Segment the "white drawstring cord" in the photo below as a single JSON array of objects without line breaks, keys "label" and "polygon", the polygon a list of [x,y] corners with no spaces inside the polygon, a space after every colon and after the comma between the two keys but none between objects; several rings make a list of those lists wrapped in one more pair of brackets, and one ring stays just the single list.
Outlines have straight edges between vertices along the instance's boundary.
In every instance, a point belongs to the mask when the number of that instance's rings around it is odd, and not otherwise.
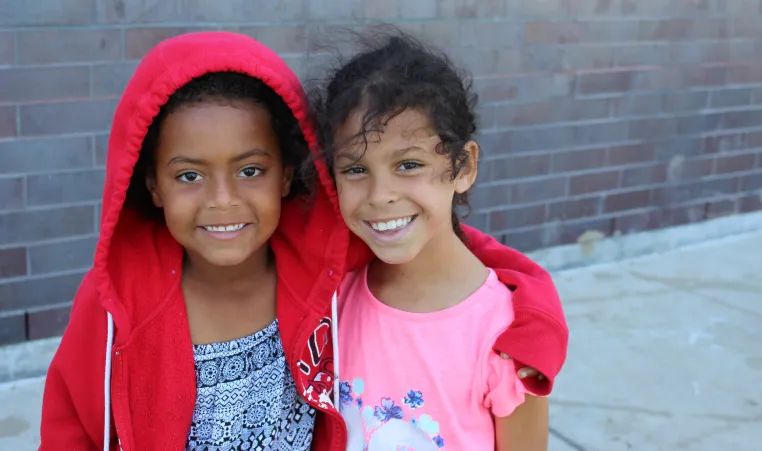
[{"label": "white drawstring cord", "polygon": [[333,399],[334,403],[334,407],[338,410],[340,410],[340,390],[339,367],[339,348],[338,333],[337,292],[334,292],[331,305],[331,323],[332,343],[334,363]]},{"label": "white drawstring cord", "polygon": [[105,367],[104,386],[104,428],[103,451],[109,451],[110,446],[110,424],[111,402],[111,385],[112,363],[112,345],[114,334],[114,324],[112,314],[107,312],[107,334]]}]

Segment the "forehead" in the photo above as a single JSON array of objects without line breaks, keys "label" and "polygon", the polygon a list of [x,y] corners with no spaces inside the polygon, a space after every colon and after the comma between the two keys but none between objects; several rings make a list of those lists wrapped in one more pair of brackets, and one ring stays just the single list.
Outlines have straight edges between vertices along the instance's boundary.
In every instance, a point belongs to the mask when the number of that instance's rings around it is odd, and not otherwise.
[{"label": "forehead", "polygon": [[238,102],[228,104],[206,103],[185,105],[168,115],[161,124],[160,147],[163,151],[211,155],[219,152],[247,150],[251,147],[268,148],[277,148],[277,136],[272,126],[269,112],[263,107],[247,102]]},{"label": "forehead", "polygon": [[[368,150],[377,147],[395,147],[415,145],[426,147],[434,146],[439,142],[439,138],[431,125],[427,115],[418,110],[408,109],[388,119],[384,115],[377,118],[378,124],[371,123],[366,127],[367,131],[364,136],[367,141]],[[363,138],[363,124],[367,119],[365,109],[357,109],[350,114],[347,120],[337,129],[334,142],[342,151],[362,151],[365,144]]]}]

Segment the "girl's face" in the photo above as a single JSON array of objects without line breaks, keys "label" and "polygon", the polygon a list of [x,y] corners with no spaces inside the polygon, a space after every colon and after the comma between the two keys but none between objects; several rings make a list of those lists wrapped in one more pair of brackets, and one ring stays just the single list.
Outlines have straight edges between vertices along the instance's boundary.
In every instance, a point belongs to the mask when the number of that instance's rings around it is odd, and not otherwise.
[{"label": "girl's face", "polygon": [[381,133],[372,132],[367,135],[367,149],[361,139],[353,139],[361,129],[363,111],[356,111],[337,131],[334,142],[339,145],[334,160],[334,168],[341,213],[350,230],[366,242],[378,258],[388,264],[402,264],[410,262],[431,242],[438,242],[435,238],[454,235],[451,216],[453,196],[470,188],[476,177],[476,161],[478,150],[473,142],[466,146],[472,157],[453,181],[450,156],[438,154],[436,150],[441,141],[430,125],[427,116],[416,110],[406,110],[386,123]]},{"label": "girl's face", "polygon": [[278,225],[282,197],[289,193],[292,171],[283,166],[279,143],[271,123],[269,112],[264,108],[245,102],[224,104],[204,103],[182,107],[165,118],[155,156],[155,175],[147,180],[154,204],[163,209],[167,226],[171,234],[185,249],[192,261],[203,261],[214,266],[233,266],[241,264],[254,255],[266,251],[266,244]]}]

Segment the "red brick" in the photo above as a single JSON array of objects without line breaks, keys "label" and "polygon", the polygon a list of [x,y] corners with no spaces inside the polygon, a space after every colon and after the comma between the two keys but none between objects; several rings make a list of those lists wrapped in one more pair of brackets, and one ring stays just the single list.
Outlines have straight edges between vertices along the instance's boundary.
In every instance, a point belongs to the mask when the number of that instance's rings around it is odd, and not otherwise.
[{"label": "red brick", "polygon": [[17,42],[18,60],[20,64],[63,63],[105,61],[112,61],[121,59],[122,43],[121,30],[111,29],[103,30],[44,30],[20,31],[17,35]]},{"label": "red brick", "polygon": [[537,103],[504,105],[495,107],[495,126],[499,128],[507,126],[522,126],[553,122],[557,111],[558,107],[551,102],[539,102]]},{"label": "red brick", "polygon": [[485,154],[491,157],[494,157],[511,153],[514,149],[511,148],[512,132],[487,132],[482,134],[478,137],[477,141]]},{"label": "red brick", "polygon": [[630,145],[614,147],[608,149],[608,165],[613,166],[627,165],[634,163],[640,163],[653,161],[655,157],[655,147],[651,144],[637,144],[635,145]]},{"label": "red brick", "polygon": [[577,219],[578,218],[596,216],[599,212],[600,196],[577,199],[569,199],[549,204],[548,221]]},{"label": "red brick", "polygon": [[662,227],[676,226],[693,223],[706,219],[706,205],[702,203],[700,204],[675,206],[666,209],[662,211]]},{"label": "red brick", "polygon": [[701,159],[690,159],[683,161],[679,168],[668,168],[668,177],[670,181],[683,180],[689,180],[700,179],[709,175],[712,174],[714,166],[714,160],[707,158]]},{"label": "red brick", "polygon": [[600,72],[583,74],[579,76],[578,89],[581,94],[596,94],[622,92],[628,91],[631,87],[633,75],[633,71],[608,71],[604,72]]},{"label": "red brick", "polygon": [[556,231],[557,237],[554,244],[563,244],[578,243],[581,237],[587,233],[592,232],[599,232],[606,236],[610,236],[612,232],[613,219],[604,218],[595,218],[579,221],[561,223],[558,230]]},{"label": "red brick", "polygon": [[209,30],[209,28],[201,27],[153,27],[149,28],[133,28],[125,30],[125,55],[127,59],[141,59],[148,51],[161,42],[171,37],[181,34],[199,31]]},{"label": "red brick", "polygon": [[525,35],[525,42],[530,45],[537,44],[567,44],[580,42],[584,32],[584,25],[579,22],[530,22],[526,24]]},{"label": "red brick", "polygon": [[0,65],[9,65],[13,64],[14,60],[14,40],[12,32],[0,32]]},{"label": "red brick", "polygon": [[15,177],[13,178],[0,178],[0,211],[7,210],[17,210],[22,209],[25,205],[25,181],[24,177]]},{"label": "red brick", "polygon": [[549,179],[532,181],[522,181],[511,186],[511,201],[517,204],[535,202],[562,197],[566,194],[567,179],[558,177]]},{"label": "red brick", "polygon": [[762,173],[756,173],[743,176],[740,181],[740,191],[746,192],[758,190],[762,190]]},{"label": "red brick", "polygon": [[570,181],[570,195],[575,195],[606,191],[616,189],[619,185],[620,172],[617,170],[579,175],[572,177]]},{"label": "red brick", "polygon": [[650,211],[630,213],[615,217],[614,226],[613,226],[615,233],[618,232],[624,234],[628,234],[655,229],[661,227],[662,215],[660,210],[650,210]]},{"label": "red brick", "polygon": [[307,49],[307,30],[302,26],[260,26],[256,27],[231,28],[230,31],[241,33],[253,37],[274,51],[280,53],[304,53]]},{"label": "red brick", "polygon": [[749,142],[748,147],[755,147],[752,143],[755,138],[751,135],[747,135],[743,133],[733,133],[735,134],[709,136],[704,138],[703,141],[702,153],[707,154],[730,152],[745,149],[747,146],[747,141]]},{"label": "red brick", "polygon": [[488,179],[494,181],[508,179],[515,179],[543,175],[549,173],[550,161],[550,155],[523,155],[519,156],[485,161],[484,165],[488,171]]},{"label": "red brick", "polygon": [[522,231],[510,231],[500,235],[500,242],[504,245],[523,252],[528,252],[547,246],[558,244],[557,242],[549,240],[544,235],[542,229],[538,228]]},{"label": "red brick", "polygon": [[[490,18],[499,17],[504,17],[506,10],[506,4],[499,0],[438,0],[436,3],[437,16],[444,18],[471,18],[486,17]],[[427,3],[432,0],[426,0]]]},{"label": "red brick", "polygon": [[702,86],[717,86],[726,84],[728,77],[728,68],[724,67],[700,66],[699,67],[685,68],[683,72],[684,78],[683,83],[687,86],[695,87]]},{"label": "red brick", "polygon": [[556,17],[563,16],[567,13],[569,4],[567,0],[545,0],[541,1],[531,0],[512,0],[519,4],[519,11],[522,16],[529,17],[538,17],[542,18],[549,17]]},{"label": "red brick", "polygon": [[643,190],[635,191],[607,195],[604,201],[604,212],[608,213],[643,208],[648,206],[650,201],[651,191],[647,189]]},{"label": "red brick", "polygon": [[83,273],[58,276],[53,276],[40,279],[28,279],[0,284],[0,311],[9,310],[33,309],[56,303],[71,302],[82,280]]},{"label": "red brick", "polygon": [[706,215],[707,219],[716,218],[730,215],[735,213],[737,208],[737,202],[733,199],[725,199],[721,200],[717,200],[709,201],[706,206]]},{"label": "red brick", "polygon": [[715,174],[721,174],[746,171],[754,169],[755,163],[755,154],[747,154],[743,155],[733,155],[725,157],[721,156],[718,156],[715,161],[715,168],[713,172]]},{"label": "red brick", "polygon": [[6,278],[23,276],[27,274],[27,265],[26,248],[19,247],[0,250],[0,278]]},{"label": "red brick", "polygon": [[505,205],[510,204],[512,193],[510,186],[506,185],[478,186],[479,185],[469,191],[469,200],[473,208],[477,211],[497,205]]},{"label": "red brick", "polygon": [[490,212],[489,217],[489,223],[490,231],[496,232],[542,224],[545,220],[546,216],[546,209],[545,205],[538,205],[534,206],[514,208],[504,210],[499,210]]},{"label": "red brick", "polygon": [[41,104],[22,105],[20,109],[21,125],[21,133],[26,136],[45,135],[54,135],[66,133],[85,132],[101,132],[109,130],[117,101],[110,99],[100,99],[96,100],[89,100]]},{"label": "red brick", "polygon": [[62,335],[69,321],[71,307],[68,303],[67,305],[32,311],[28,313],[28,336],[29,340],[33,340],[59,336]]},{"label": "red brick", "polygon": [[90,68],[81,66],[73,67],[16,68],[0,70],[0,102],[20,102],[46,100],[88,98],[90,94]]},{"label": "red brick", "polygon": [[474,80],[474,87],[479,97],[480,102],[498,102],[512,100],[516,98],[518,90],[518,84],[521,80],[517,78],[477,79]]},{"label": "red brick", "polygon": [[11,137],[16,136],[17,132],[17,116],[16,107],[12,106],[0,106],[0,138],[7,137]]},{"label": "red brick", "polygon": [[739,199],[738,204],[738,213],[745,213],[762,210],[762,195],[756,194],[744,196]]},{"label": "red brick", "polygon": [[621,187],[632,187],[645,186],[663,183],[666,181],[667,175],[667,166],[664,164],[656,164],[652,165],[633,168],[623,169]]},{"label": "red brick", "polygon": [[0,314],[0,346],[10,344],[19,343],[26,340],[26,315],[23,313],[17,312],[19,313]]},{"label": "red brick", "polygon": [[606,162],[606,148],[589,149],[574,151],[565,151],[553,154],[552,171],[558,173],[600,168],[604,167]]}]

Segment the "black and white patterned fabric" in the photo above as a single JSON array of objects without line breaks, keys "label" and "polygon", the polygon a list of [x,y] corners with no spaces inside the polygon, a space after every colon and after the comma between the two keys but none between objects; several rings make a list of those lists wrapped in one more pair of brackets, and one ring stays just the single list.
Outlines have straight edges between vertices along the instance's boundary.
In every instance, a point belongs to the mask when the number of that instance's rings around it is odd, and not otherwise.
[{"label": "black and white patterned fabric", "polygon": [[194,346],[194,351],[197,385],[197,398],[186,450],[191,451],[215,451],[248,450],[271,451],[305,451],[310,449],[314,428],[315,410],[299,396],[285,361],[277,321],[251,336],[229,342]]}]

